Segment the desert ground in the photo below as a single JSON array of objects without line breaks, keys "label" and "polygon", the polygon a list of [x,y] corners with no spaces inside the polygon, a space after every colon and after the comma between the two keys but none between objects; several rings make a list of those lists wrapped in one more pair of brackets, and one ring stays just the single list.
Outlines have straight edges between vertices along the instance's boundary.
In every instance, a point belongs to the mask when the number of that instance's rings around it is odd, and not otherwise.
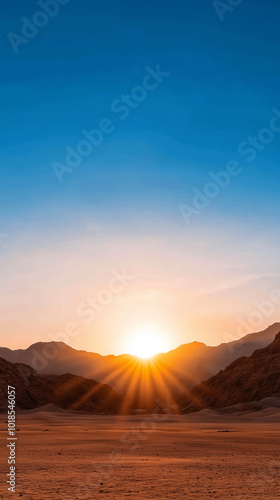
[{"label": "desert ground", "polygon": [[[155,498],[162,499],[274,499],[279,498],[280,484],[280,459],[279,454],[280,408],[271,407],[259,412],[225,415],[209,410],[184,416],[170,415],[142,415],[122,417],[82,415],[72,414],[49,405],[43,409],[19,413],[17,417],[17,479],[16,494],[9,493],[2,482],[0,498],[17,498],[22,497],[26,500],[66,500],[104,498],[117,500],[129,498],[143,500]],[[2,441],[0,461],[2,472],[6,473],[8,453],[5,444],[7,430],[6,417],[1,413],[0,422]]]}]

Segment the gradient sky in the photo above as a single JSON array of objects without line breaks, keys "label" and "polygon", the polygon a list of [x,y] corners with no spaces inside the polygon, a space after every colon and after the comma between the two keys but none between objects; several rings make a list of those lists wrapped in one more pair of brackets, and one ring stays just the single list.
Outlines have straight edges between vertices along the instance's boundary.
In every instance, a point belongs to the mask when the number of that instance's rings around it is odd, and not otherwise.
[{"label": "gradient sky", "polygon": [[[240,336],[240,318],[246,320],[255,309],[255,301],[269,300],[273,290],[280,289],[279,237],[279,149],[280,131],[259,151],[252,162],[238,152],[238,145],[269,125],[275,107],[280,110],[279,23],[280,6],[274,0],[245,0],[221,21],[210,0],[150,2],[109,1],[97,2],[72,0],[31,39],[15,53],[7,36],[9,32],[21,34],[24,16],[29,19],[39,10],[37,2],[15,0],[2,6],[0,27],[1,37],[1,183],[0,188],[1,344],[12,348],[25,347],[34,341],[55,339],[69,322],[75,322],[81,330],[67,342],[72,346],[107,354],[124,352],[130,334],[143,325],[151,325],[165,334],[168,349],[197,339],[212,345]],[[60,183],[53,171],[52,162],[65,162],[66,146],[74,148],[83,137],[82,130],[96,128],[104,117],[113,120],[114,131]],[[178,206],[192,203],[194,188],[201,190],[210,179],[209,172],[224,170],[230,160],[239,161],[243,171],[198,215],[193,216],[189,225],[183,219]],[[170,75],[123,119],[111,109],[112,103],[142,83],[148,67],[154,68],[158,65]],[[88,324],[80,313],[87,301],[108,287],[114,273],[124,269],[133,278]],[[251,331],[261,329],[280,318],[278,306],[252,326]]]}]

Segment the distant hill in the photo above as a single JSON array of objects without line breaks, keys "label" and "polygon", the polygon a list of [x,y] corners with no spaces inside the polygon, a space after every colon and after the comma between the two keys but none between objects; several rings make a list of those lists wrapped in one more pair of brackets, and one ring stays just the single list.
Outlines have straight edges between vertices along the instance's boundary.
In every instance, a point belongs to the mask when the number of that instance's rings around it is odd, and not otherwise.
[{"label": "distant hill", "polygon": [[[176,369],[172,371],[170,367],[166,375],[164,366],[156,363],[143,365],[140,361],[134,360],[134,369],[130,373],[130,383],[125,394],[119,394],[108,385],[80,376],[69,374],[51,375],[39,374],[30,366],[20,363],[12,363],[0,357],[0,408],[7,410],[7,386],[12,384],[16,389],[16,397],[17,407],[27,410],[45,406],[57,407],[66,410],[103,414],[126,414],[138,412],[152,412],[158,404],[160,411],[164,410],[166,396],[169,396],[169,411],[188,413],[197,411],[209,407],[213,409],[224,408],[229,412],[250,410],[255,411],[264,407],[265,400],[269,402],[275,396],[280,396],[280,332],[269,346],[262,349],[258,349],[249,357],[241,357],[214,376],[190,389],[182,386],[181,381],[174,376]],[[191,349],[194,356],[199,344],[194,344]]]},{"label": "distant hill", "polygon": [[209,407],[214,409],[228,407],[242,403],[264,400],[274,396],[280,396],[280,331],[276,336],[274,341],[268,346],[262,349],[258,349],[249,357],[242,357],[236,360],[232,363],[224,370],[220,371],[217,375],[191,389],[185,396],[182,396],[178,402],[185,413],[196,411],[205,408]]},{"label": "distant hill", "polygon": [[[61,342],[39,342],[23,350],[12,350],[5,348],[0,348],[0,357],[14,363],[24,363],[34,368],[38,373],[60,375],[71,372],[76,375],[96,380],[101,383],[110,385],[117,392],[129,394],[133,387],[138,387],[138,392],[145,386],[147,377],[153,377],[148,368],[143,372],[142,367],[137,358],[128,355],[114,356],[103,356],[85,351],[76,350]],[[212,376],[241,356],[250,356],[255,350],[266,346],[271,343],[280,329],[280,322],[261,332],[250,334],[239,340],[227,343],[214,347],[210,347],[198,342],[183,345],[169,352],[155,356],[152,361],[162,378],[161,389],[156,388],[152,397],[158,394],[162,396],[170,394],[179,394],[185,387],[189,388]],[[156,379],[152,383],[157,384]]]},{"label": "distant hill", "polygon": [[121,409],[123,398],[108,386],[103,384],[67,373],[67,374],[57,376],[53,375],[40,375],[30,367],[24,364],[12,363],[0,358],[0,408],[7,410],[7,389],[8,385],[16,387],[16,407],[22,409],[31,409],[50,404],[55,405],[60,408],[77,411],[95,413],[118,414]]}]

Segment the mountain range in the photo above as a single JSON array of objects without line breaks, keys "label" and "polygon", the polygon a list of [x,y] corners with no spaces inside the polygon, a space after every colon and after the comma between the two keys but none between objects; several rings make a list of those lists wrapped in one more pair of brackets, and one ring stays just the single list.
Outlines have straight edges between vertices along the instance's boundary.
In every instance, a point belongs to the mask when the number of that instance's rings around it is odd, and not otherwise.
[{"label": "mountain range", "polygon": [[223,408],[254,401],[258,401],[275,396],[280,397],[280,331],[276,336],[274,341],[268,346],[262,349],[258,349],[249,357],[242,357],[236,360],[223,370],[206,381],[201,383],[190,390],[185,399],[182,397],[180,403],[184,413],[192,412],[206,408]]},{"label": "mountain range", "polygon": [[113,390],[110,386],[91,380],[69,374],[59,375],[39,375],[34,369],[27,365],[19,363],[12,363],[0,358],[0,408],[7,410],[7,389],[8,385],[15,387],[16,391],[16,406],[20,409],[31,409],[50,404],[50,403],[58,407],[69,410],[96,413],[116,414],[120,412],[123,398]]},{"label": "mountain range", "polygon": [[[74,349],[63,342],[40,342],[30,346],[26,349],[12,350],[2,347],[0,349],[0,357],[14,363],[25,363],[41,374],[52,374],[61,375],[65,373],[71,373],[75,375],[95,380],[101,383],[108,384],[119,393],[126,393],[132,383],[131,379],[133,373],[141,378],[141,366],[137,357],[126,355],[115,356],[113,355],[103,356],[99,354]],[[212,376],[241,356],[249,356],[257,349],[265,347],[273,341],[276,335],[280,330],[280,323],[275,323],[263,331],[247,335],[241,339],[211,347],[199,342],[194,342],[182,345],[175,349],[166,353],[159,354],[153,358],[152,363],[160,373],[167,391],[173,392],[180,392],[185,388],[189,388]]]},{"label": "mountain range", "polygon": [[63,343],[37,343],[24,350],[12,350],[0,347],[0,373],[1,381],[0,404],[5,405],[6,397],[5,388],[8,383],[17,387],[17,403],[20,408],[29,409],[51,403],[62,408],[95,413],[129,413],[141,410],[151,412],[159,398],[164,401],[168,398],[178,405],[178,409],[188,412],[207,407],[219,408],[271,396],[279,392],[280,342],[279,336],[280,324],[276,323],[264,331],[248,335],[239,340],[213,347],[197,342],[181,346],[174,350],[164,354],[160,354],[144,362],[130,355],[114,356],[104,356],[84,351],[77,351]]}]

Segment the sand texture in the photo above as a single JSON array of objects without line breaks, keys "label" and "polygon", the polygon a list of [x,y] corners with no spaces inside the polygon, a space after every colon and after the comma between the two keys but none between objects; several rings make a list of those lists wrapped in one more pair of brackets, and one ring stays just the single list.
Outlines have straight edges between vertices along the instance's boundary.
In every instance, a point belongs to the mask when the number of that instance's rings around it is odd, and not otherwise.
[{"label": "sand texture", "polygon": [[[272,406],[258,412],[224,415],[208,410],[186,416],[140,416],[122,417],[79,415],[66,412],[48,404],[46,408],[23,412],[17,419],[17,483],[16,492],[12,497],[2,482],[0,498],[23,498],[27,500],[42,500],[57,499],[65,500],[102,498],[107,499],[189,499],[279,499],[280,482],[279,432],[280,428],[280,409]],[[7,450],[1,445],[1,471],[7,463]],[[2,438],[6,438],[5,416],[1,415],[0,425]]]}]

